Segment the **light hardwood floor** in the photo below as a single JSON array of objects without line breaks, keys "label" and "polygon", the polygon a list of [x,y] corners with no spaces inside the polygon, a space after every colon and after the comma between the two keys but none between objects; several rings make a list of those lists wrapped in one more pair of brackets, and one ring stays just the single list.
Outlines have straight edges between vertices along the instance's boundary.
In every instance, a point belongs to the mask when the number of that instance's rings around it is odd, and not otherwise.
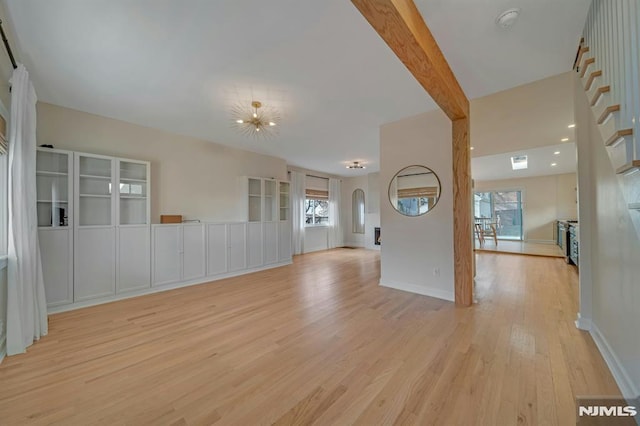
[{"label": "light hardwood floor", "polygon": [[11,357],[0,364],[0,425],[32,424],[103,425],[227,424],[244,425],[267,424],[333,424],[500,425],[575,424],[575,395],[616,395],[620,393],[588,333],[575,329],[577,273],[560,259],[478,253],[477,306],[459,309],[451,303],[378,286],[379,254],[374,251],[339,249],[296,257],[292,266],[50,316],[50,334],[30,348],[27,354]]},{"label": "light hardwood floor", "polygon": [[475,241],[475,250],[481,252],[507,253],[512,254],[520,254],[536,256],[542,256],[563,258],[565,257],[560,247],[556,244],[534,243],[530,242],[503,240],[498,240],[497,246],[492,239],[487,239],[481,247],[477,239]]}]

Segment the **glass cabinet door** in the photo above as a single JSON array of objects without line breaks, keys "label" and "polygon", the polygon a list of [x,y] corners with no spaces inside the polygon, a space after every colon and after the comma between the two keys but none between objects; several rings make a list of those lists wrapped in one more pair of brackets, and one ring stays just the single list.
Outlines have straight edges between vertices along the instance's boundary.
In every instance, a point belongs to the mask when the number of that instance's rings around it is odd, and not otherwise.
[{"label": "glass cabinet door", "polygon": [[113,224],[112,219],[112,194],[113,188],[112,163],[111,159],[78,155],[78,222],[79,226],[108,226]]},{"label": "glass cabinet door", "polygon": [[148,224],[149,215],[147,210],[148,204],[147,200],[148,196],[148,165],[145,163],[131,162],[119,160],[119,184],[118,188],[119,198],[119,225]]},{"label": "glass cabinet door", "polygon": [[279,182],[279,206],[280,218],[279,216],[280,221],[286,221],[290,219],[290,187],[289,182]]},{"label": "glass cabinet door", "polygon": [[265,180],[265,221],[272,221],[277,220],[277,182],[273,180]]},{"label": "glass cabinet door", "polygon": [[69,199],[70,193],[70,153],[49,151],[39,149],[37,152],[36,163],[37,212],[38,227],[69,227],[70,209]]},{"label": "glass cabinet door", "polygon": [[249,178],[248,181],[248,222],[257,222],[261,221],[261,204],[262,196],[261,179]]}]

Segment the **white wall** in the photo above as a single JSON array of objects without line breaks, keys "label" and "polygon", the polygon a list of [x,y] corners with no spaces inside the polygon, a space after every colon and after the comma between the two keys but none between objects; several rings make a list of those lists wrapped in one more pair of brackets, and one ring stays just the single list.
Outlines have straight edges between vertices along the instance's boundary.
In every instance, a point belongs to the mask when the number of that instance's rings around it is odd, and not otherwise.
[{"label": "white wall", "polygon": [[[632,222],[630,214],[639,214],[628,210],[613,167],[611,163],[594,117],[589,108],[587,96],[578,82],[575,86],[576,119],[578,140],[580,196],[580,264],[588,262],[590,269],[587,276],[581,272],[581,326],[589,328],[622,391],[629,396],[637,396],[640,391],[640,301],[640,240]],[[584,239],[583,232],[589,237]],[[590,247],[583,246],[588,242]]]},{"label": "white wall", "polygon": [[[367,175],[345,178],[342,179],[342,206],[343,215],[342,217],[344,240],[346,246],[355,247],[363,247],[369,249],[380,250],[380,245],[375,245],[374,238],[375,227],[380,227],[380,207],[379,202],[380,198],[379,189],[379,173],[371,173]],[[352,233],[352,194],[355,189],[362,189],[365,194],[365,234]]]},{"label": "white wall", "polygon": [[153,222],[158,223],[160,214],[182,214],[185,218],[218,221],[247,221],[244,205],[241,176],[271,177],[287,181],[286,160],[240,150],[193,138],[169,133],[45,103],[37,103],[37,131],[38,145],[51,144],[56,148],[151,161],[151,213]]},{"label": "white wall", "polygon": [[[381,126],[381,168],[379,185],[382,240],[381,253],[381,285],[454,301],[453,227],[452,160],[452,145],[451,122],[442,111],[438,110]],[[440,200],[433,210],[423,216],[415,217],[406,217],[395,211],[390,203],[386,201],[388,183],[398,171],[405,167],[418,164],[429,167],[438,175],[442,186]]]},{"label": "white wall", "polygon": [[523,227],[525,241],[548,242],[554,242],[554,220],[559,219],[577,219],[577,182],[575,173],[517,179],[486,181],[475,181],[474,191],[507,190],[521,190],[523,203]]}]

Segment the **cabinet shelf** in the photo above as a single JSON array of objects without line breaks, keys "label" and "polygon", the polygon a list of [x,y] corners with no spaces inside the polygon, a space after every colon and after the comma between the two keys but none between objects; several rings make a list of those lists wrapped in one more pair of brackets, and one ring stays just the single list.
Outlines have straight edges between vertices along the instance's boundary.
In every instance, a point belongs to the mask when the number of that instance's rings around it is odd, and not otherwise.
[{"label": "cabinet shelf", "polygon": [[120,181],[127,182],[144,183],[148,182],[146,181],[148,180],[144,179],[128,178],[120,177]]},{"label": "cabinet shelf", "polygon": [[64,204],[68,204],[68,201],[64,200],[37,200],[37,203],[55,203]]},{"label": "cabinet shelf", "polygon": [[36,175],[39,176],[59,177],[64,177],[68,176],[68,173],[64,172],[59,172],[47,171],[41,170],[43,171],[38,170],[40,171],[36,171]]},{"label": "cabinet shelf", "polygon": [[132,199],[145,200],[148,198],[145,196],[127,195],[120,195],[120,198],[123,199]]},{"label": "cabinet shelf", "polygon": [[80,197],[93,198],[111,198],[111,195],[97,194],[79,194]]},{"label": "cabinet shelf", "polygon": [[110,180],[112,179],[111,176],[96,175],[80,174],[79,177],[85,179],[105,180]]}]

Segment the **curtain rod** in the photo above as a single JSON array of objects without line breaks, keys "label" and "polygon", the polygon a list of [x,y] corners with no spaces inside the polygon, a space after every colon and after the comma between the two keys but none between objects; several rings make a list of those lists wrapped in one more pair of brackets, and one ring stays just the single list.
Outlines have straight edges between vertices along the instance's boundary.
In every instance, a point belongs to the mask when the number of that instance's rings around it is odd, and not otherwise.
[{"label": "curtain rod", "polygon": [[17,64],[5,33],[3,28],[2,25],[2,20],[0,20],[0,35],[1,37],[13,67],[13,69],[17,69]]}]

